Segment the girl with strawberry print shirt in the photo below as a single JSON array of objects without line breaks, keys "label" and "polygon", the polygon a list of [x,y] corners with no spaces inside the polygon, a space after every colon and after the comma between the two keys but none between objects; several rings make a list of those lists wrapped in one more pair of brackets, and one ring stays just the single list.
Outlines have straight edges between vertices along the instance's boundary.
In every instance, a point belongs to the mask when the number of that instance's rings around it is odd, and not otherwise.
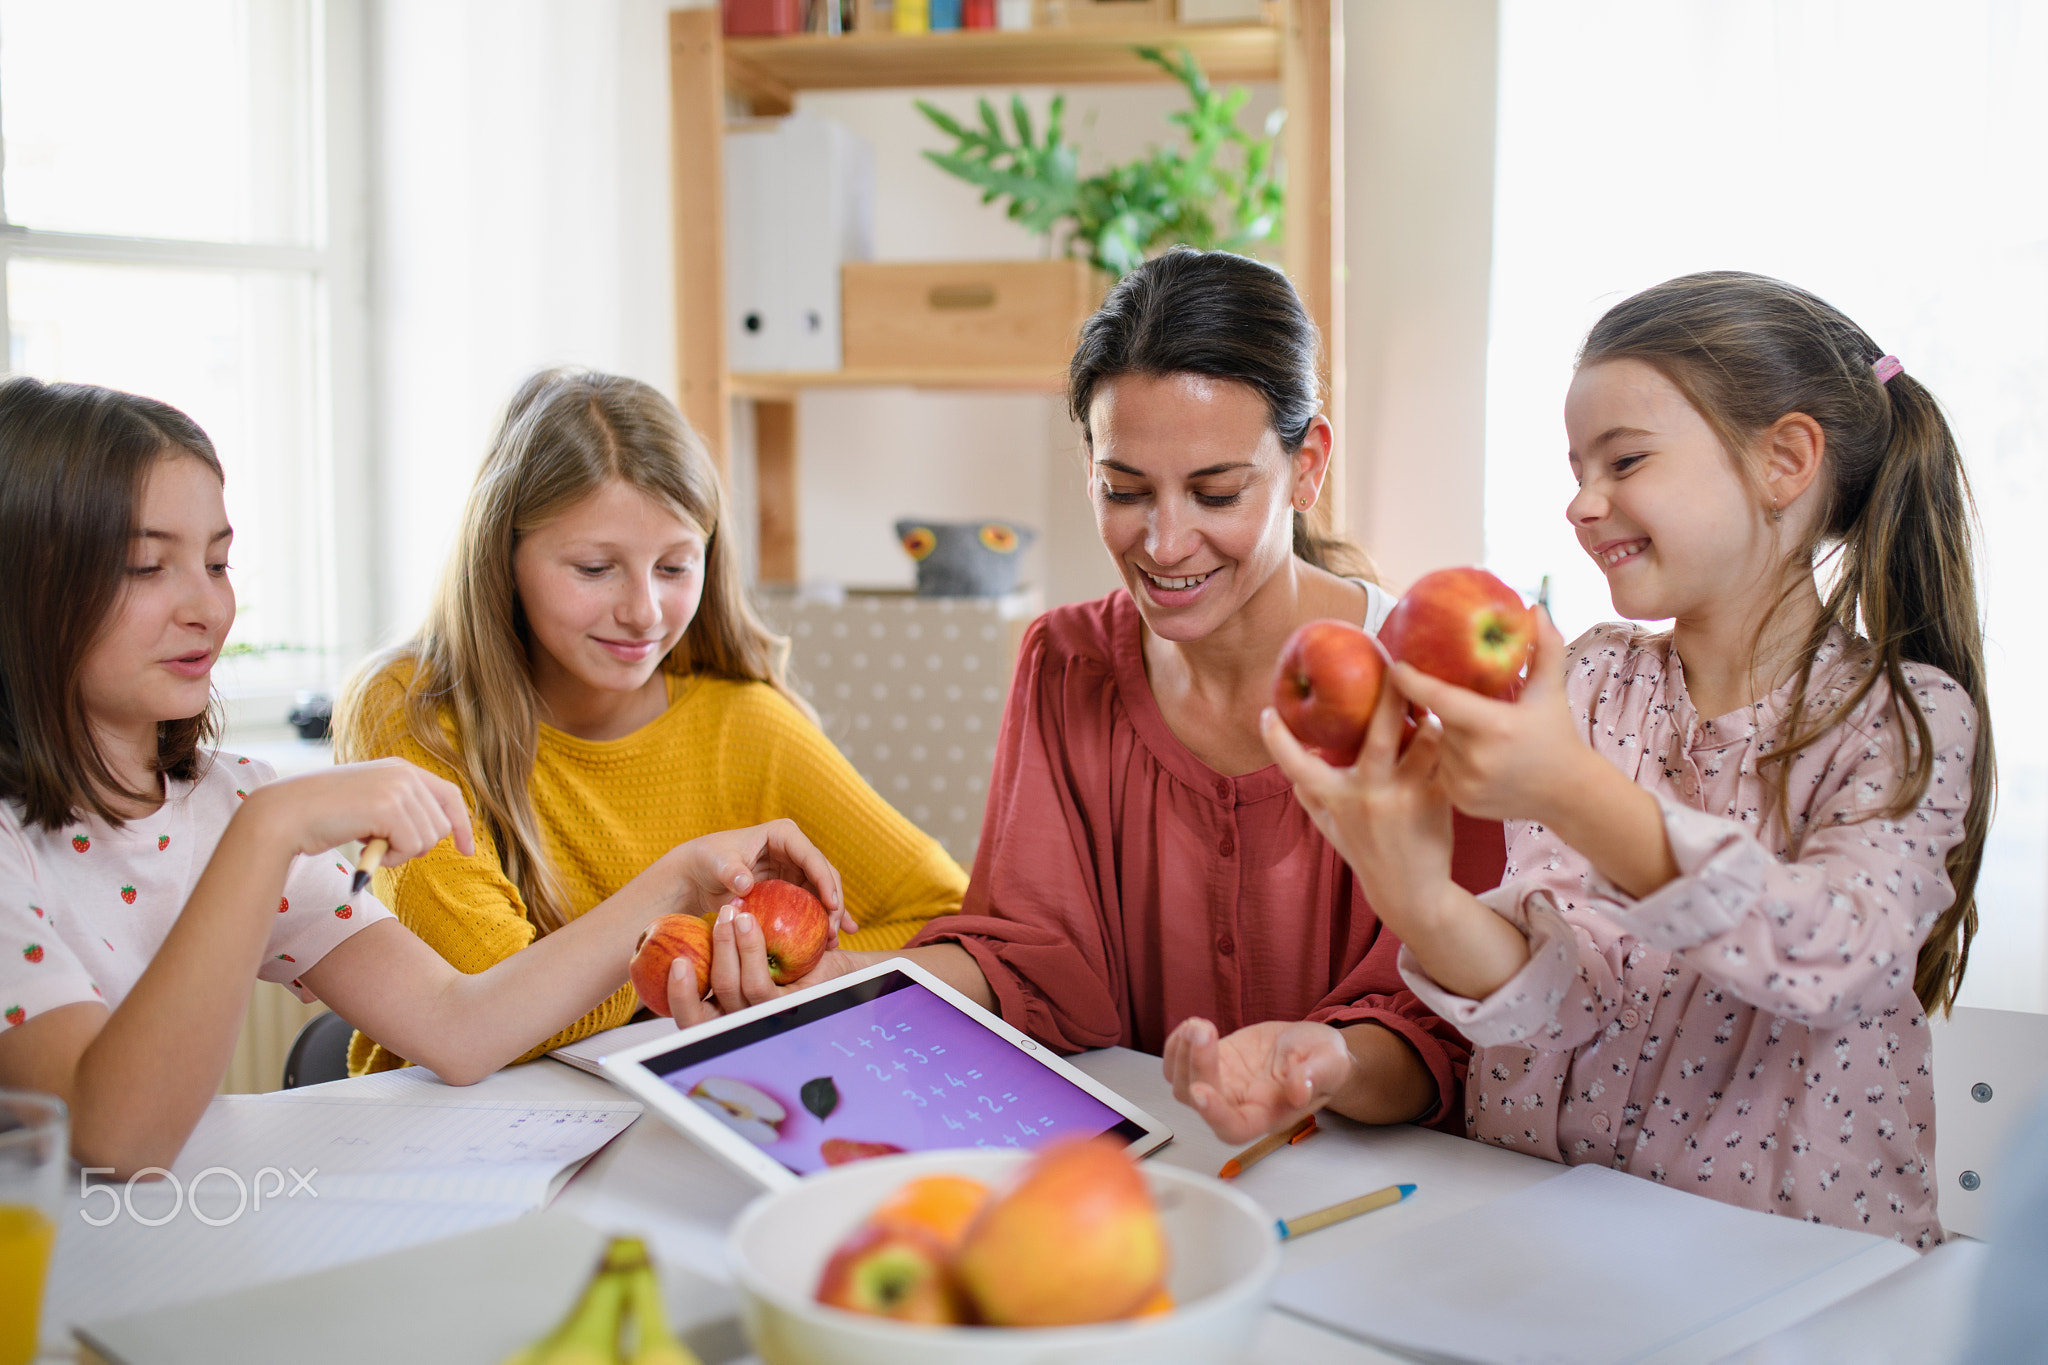
[{"label": "girl with strawberry print shirt", "polygon": [[609,903],[534,948],[475,976],[456,971],[368,896],[350,897],[351,871],[331,850],[348,841],[382,836],[399,862],[450,840],[467,852],[475,841],[455,786],[399,760],[354,764],[277,782],[263,765],[211,750],[210,674],[234,615],[221,468],[206,434],[173,407],[105,389],[14,378],[0,383],[0,1019],[0,1086],[52,1093],[70,1105],[76,1159],[123,1175],[173,1161],[224,1076],[257,977],[293,985],[460,1085],[483,1078],[619,989],[639,930],[662,913],[715,910],[764,875],[805,880],[836,911],[842,904],[837,874],[788,821],[705,836],[673,848]]},{"label": "girl with strawberry print shirt", "polygon": [[[1675,622],[1662,634],[1610,623],[1565,647],[1546,619],[1521,697],[1497,703],[1396,665],[1356,767],[1338,771],[1306,753],[1268,711],[1263,733],[1300,797],[1404,943],[1403,976],[1477,1045],[1465,1096],[1467,1129],[1479,1139],[1567,1163],[1598,1162],[1749,1208],[1883,1233],[1923,1248],[1938,1242],[1930,1042],[1924,1011],[1952,1004],[1967,962],[1994,773],[1964,469],[1934,397],[1843,314],[1801,289],[1743,273],[1678,278],[1620,303],[1596,324],[1583,347],[1564,409],[1578,491],[1566,513],[1624,617]],[[1510,821],[1508,880],[1476,898],[1446,875],[1452,807]],[[1403,752],[1399,732],[1408,701],[1433,713]]]}]

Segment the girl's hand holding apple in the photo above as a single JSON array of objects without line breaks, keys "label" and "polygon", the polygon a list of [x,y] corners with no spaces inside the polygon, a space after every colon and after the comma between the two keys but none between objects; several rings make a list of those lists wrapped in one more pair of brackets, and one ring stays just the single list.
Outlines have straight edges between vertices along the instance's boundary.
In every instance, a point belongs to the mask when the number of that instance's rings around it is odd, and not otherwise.
[{"label": "girl's hand holding apple", "polygon": [[1396,692],[1430,711],[1441,725],[1437,777],[1451,804],[1471,816],[1492,819],[1531,819],[1549,823],[1556,808],[1587,781],[1601,780],[1592,767],[1612,772],[1575,731],[1564,698],[1564,642],[1546,612],[1538,614],[1535,649],[1525,686],[1514,701],[1496,700],[1429,675],[1408,664],[1397,663],[1389,673]]},{"label": "girl's hand holding apple", "polygon": [[1376,914],[1404,940],[1410,936],[1412,917],[1430,905],[1444,889],[1457,889],[1451,878],[1453,839],[1452,807],[1436,775],[1442,728],[1426,718],[1402,748],[1408,704],[1394,688],[1382,689],[1357,760],[1348,768],[1336,768],[1305,749],[1270,709],[1261,716],[1261,731],[1268,751],[1294,786],[1295,796],[1321,833],[1358,874]]}]

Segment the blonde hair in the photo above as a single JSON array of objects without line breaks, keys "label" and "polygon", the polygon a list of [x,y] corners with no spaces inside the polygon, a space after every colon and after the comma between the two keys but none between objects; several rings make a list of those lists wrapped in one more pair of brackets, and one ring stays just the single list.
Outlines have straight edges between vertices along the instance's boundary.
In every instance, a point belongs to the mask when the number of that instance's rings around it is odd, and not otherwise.
[{"label": "blonde hair", "polygon": [[515,586],[512,554],[520,539],[617,478],[692,522],[706,537],[704,583],[698,612],[661,668],[674,675],[701,674],[768,683],[807,715],[814,714],[786,683],[787,640],[768,630],[746,598],[738,549],[725,528],[725,494],[707,450],[673,404],[644,382],[584,370],[555,368],[530,377],[512,398],[476,479],[456,542],[422,627],[410,641],[369,659],[345,685],[336,723],[337,754],[346,759],[375,757],[383,718],[367,704],[373,682],[399,662],[413,665],[402,705],[410,737],[460,776],[540,934],[559,928],[569,916],[560,881],[547,856],[530,789],[538,742],[538,705],[528,654],[528,631]]},{"label": "blonde hair", "polygon": [[[1932,734],[1925,717],[1909,700],[1902,666],[1911,661],[1939,668],[1966,691],[1978,711],[1964,838],[1946,856],[1955,899],[1933,927],[1918,956],[1914,990],[1926,1010],[1952,1006],[1965,972],[1977,923],[1975,891],[1994,800],[1995,761],[1972,546],[1973,505],[1959,450],[1934,396],[1906,372],[1884,380],[1872,367],[1885,353],[1857,325],[1822,299],[1783,282],[1743,272],[1707,272],[1674,279],[1627,299],[1596,322],[1581,351],[1579,366],[1632,357],[1656,368],[1708,422],[1751,481],[1748,454],[1757,435],[1791,412],[1809,415],[1825,432],[1825,468],[1817,483],[1818,511],[1806,542],[1791,548],[1789,563],[1813,568],[1835,560],[1822,611],[1805,642],[1783,736],[1759,766],[1774,767],[1781,820],[1789,807],[1790,762],[1860,706],[1881,678],[1889,687],[1886,708],[1902,741],[1904,780],[1884,813],[1896,820],[1916,807],[1933,776]],[[1815,709],[1809,691],[1815,658],[1835,628],[1865,643],[1874,665],[1848,694],[1830,707]]]}]

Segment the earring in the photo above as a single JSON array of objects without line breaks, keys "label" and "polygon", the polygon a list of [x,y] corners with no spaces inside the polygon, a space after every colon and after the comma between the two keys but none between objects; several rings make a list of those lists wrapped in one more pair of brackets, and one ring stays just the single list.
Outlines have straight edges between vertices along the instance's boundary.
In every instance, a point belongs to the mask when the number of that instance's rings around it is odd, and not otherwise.
[{"label": "earring", "polygon": [[1296,504],[1297,508],[1304,511],[1308,510],[1312,506],[1313,498],[1304,497],[1297,499]]},{"label": "earring", "polygon": [[1772,519],[1775,523],[1782,520],[1782,511],[1774,500],[1772,505],[1771,514]]}]

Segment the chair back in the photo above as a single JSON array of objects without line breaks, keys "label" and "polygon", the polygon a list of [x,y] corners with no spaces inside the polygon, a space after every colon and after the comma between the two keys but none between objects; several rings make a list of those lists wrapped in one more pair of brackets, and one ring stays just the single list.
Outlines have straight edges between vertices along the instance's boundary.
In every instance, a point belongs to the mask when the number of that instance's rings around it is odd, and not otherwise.
[{"label": "chair back", "polygon": [[315,1016],[299,1029],[288,1052],[283,1069],[282,1087],[288,1089],[348,1078],[348,1052],[354,1028],[332,1011]]},{"label": "chair back", "polygon": [[1958,1006],[1947,1018],[1929,1017],[1934,1053],[1935,1145],[1939,1219],[1947,1232],[1984,1238],[2009,1195],[2001,1189],[2000,1166],[2020,1124],[2048,1089],[2048,1015]]}]

